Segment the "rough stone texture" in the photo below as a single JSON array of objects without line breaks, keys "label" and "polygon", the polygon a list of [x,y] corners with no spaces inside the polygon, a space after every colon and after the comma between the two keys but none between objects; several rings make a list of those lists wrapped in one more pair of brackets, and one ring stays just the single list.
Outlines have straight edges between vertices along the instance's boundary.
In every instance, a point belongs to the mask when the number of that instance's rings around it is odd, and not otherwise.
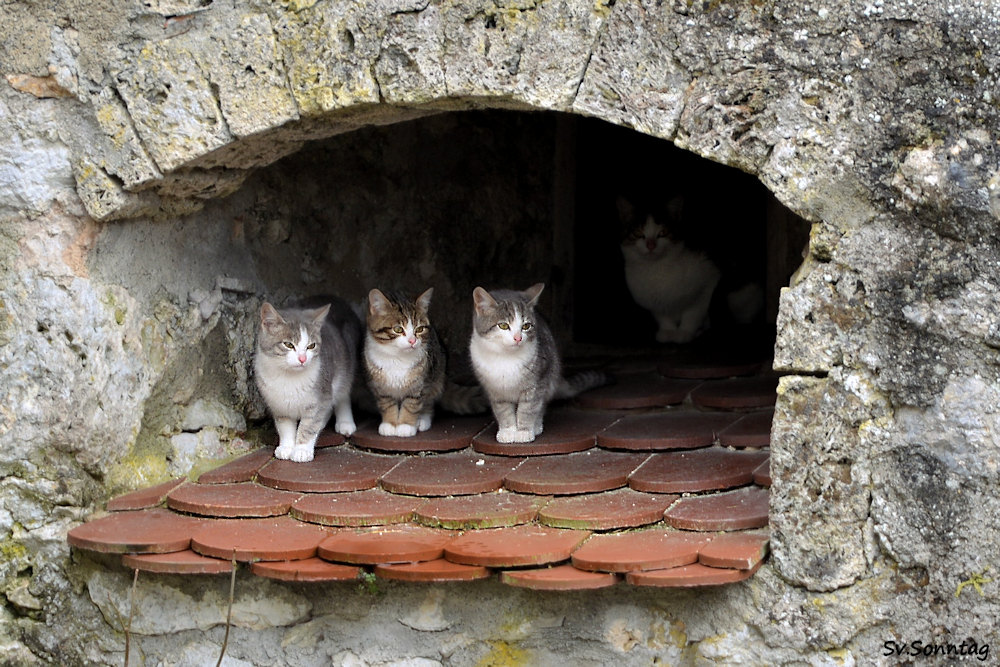
[{"label": "rough stone texture", "polygon": [[[64,533],[115,492],[157,481],[224,447],[238,452],[241,421],[261,416],[245,370],[253,312],[265,292],[290,295],[305,285],[353,288],[378,276],[348,273],[337,239],[358,224],[392,229],[392,215],[370,220],[381,195],[398,207],[426,181],[396,193],[391,177],[370,190],[323,198],[310,191],[338,185],[302,182],[309,162],[286,158],[309,142],[449,110],[486,108],[567,110],[629,126],[756,175],[789,209],[813,222],[808,257],[781,299],[775,365],[791,374],[781,383],[772,450],[772,562],[747,583],[699,593],[615,589],[556,597],[477,583],[441,597],[423,588],[384,584],[380,595],[241,580],[245,614],[229,642],[232,664],[647,664],[651,662],[872,663],[882,658],[885,641],[959,644],[969,637],[1000,652],[997,511],[1000,213],[996,127],[1000,126],[998,18],[991,3],[877,0],[854,2],[469,1],[442,3],[412,0],[250,2],[44,0],[0,5],[0,369],[0,590],[0,662],[102,665],[122,658],[121,609],[131,578],[108,562],[70,554]],[[221,596],[209,583],[165,578],[140,589],[200,614],[139,628],[133,639],[151,664],[205,664],[221,643]],[[509,177],[479,199],[450,189],[455,224],[476,225],[477,208],[511,218],[531,240],[533,260],[546,256],[541,198],[505,208],[518,179]],[[377,164],[387,140],[370,129],[306,148],[307,158],[360,153],[359,165]],[[450,268],[451,253],[419,258],[418,274],[445,278],[444,303],[457,303],[467,268]],[[421,128],[409,153],[453,131],[461,121]],[[483,235],[497,266],[517,247]],[[535,193],[544,185],[540,170],[523,177]],[[322,271],[310,246],[341,271]],[[413,618],[433,618],[433,632],[414,628]],[[349,227],[328,223],[363,212]]]}]

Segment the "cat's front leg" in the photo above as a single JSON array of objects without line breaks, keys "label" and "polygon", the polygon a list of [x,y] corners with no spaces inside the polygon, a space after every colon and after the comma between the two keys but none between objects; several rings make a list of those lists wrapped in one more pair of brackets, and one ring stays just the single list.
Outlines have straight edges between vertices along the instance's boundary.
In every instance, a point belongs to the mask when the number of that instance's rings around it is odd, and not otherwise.
[{"label": "cat's front leg", "polygon": [[527,442],[534,438],[533,433],[530,439],[525,439],[525,434],[518,429],[517,410],[517,404],[512,402],[495,402],[492,407],[498,425],[498,429],[496,437],[497,442],[502,443]]},{"label": "cat's front leg", "polygon": [[279,443],[274,454],[276,458],[283,459],[289,459],[295,447],[297,420],[283,417],[275,417],[274,422],[279,438]]},{"label": "cat's front leg", "polygon": [[344,398],[335,404],[334,408],[335,418],[335,431],[340,434],[346,436],[352,435],[357,429],[353,416],[352,406],[349,398]]},{"label": "cat's front leg", "polygon": [[516,414],[517,427],[516,438],[513,442],[532,442],[536,436],[542,433],[545,405],[544,401],[537,399],[531,399],[520,402],[517,407]]}]

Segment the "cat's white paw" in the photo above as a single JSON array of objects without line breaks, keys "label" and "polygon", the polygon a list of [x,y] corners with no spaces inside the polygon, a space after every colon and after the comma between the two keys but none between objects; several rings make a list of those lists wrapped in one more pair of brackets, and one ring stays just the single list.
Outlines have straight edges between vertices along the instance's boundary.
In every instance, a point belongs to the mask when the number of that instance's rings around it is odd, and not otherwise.
[{"label": "cat's white paw", "polygon": [[432,417],[428,415],[422,415],[417,418],[416,426],[417,430],[422,432],[427,430],[431,427],[432,423]]},{"label": "cat's white paw", "polygon": [[532,431],[528,430],[509,428],[504,429],[499,429],[496,437],[497,443],[522,443],[531,442],[535,439],[535,435]]},{"label": "cat's white paw", "polygon": [[396,435],[399,437],[411,437],[417,434],[417,428],[415,425],[405,424],[400,424],[396,426]]},{"label": "cat's white paw", "polygon": [[305,462],[312,461],[314,457],[314,450],[313,446],[300,445],[298,446],[279,446],[275,451],[275,457],[281,459],[296,462]]},{"label": "cat's white paw", "polygon": [[396,436],[397,432],[396,425],[387,422],[383,422],[379,424],[378,430],[379,434],[383,436]]},{"label": "cat's white paw", "polygon": [[337,421],[335,424],[335,431],[340,434],[346,436],[351,436],[356,432],[357,428],[354,421]]}]

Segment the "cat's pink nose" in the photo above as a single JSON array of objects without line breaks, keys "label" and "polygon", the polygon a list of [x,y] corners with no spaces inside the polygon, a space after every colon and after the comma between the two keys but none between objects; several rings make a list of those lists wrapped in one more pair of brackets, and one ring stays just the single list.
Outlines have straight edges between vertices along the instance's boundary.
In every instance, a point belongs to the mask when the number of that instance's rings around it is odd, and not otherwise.
[{"label": "cat's pink nose", "polygon": [[409,343],[412,347],[417,341],[416,336],[412,336],[407,339],[408,344]]},{"label": "cat's pink nose", "polygon": [[654,239],[647,239],[646,241],[646,245],[647,249],[651,251],[655,249],[656,245],[656,240]]},{"label": "cat's pink nose", "polygon": [[307,356],[304,354],[299,354],[297,358],[300,364],[304,364],[307,360]]},{"label": "cat's pink nose", "polygon": [[516,343],[521,343],[523,338],[522,334],[520,333],[516,333],[513,338]]}]

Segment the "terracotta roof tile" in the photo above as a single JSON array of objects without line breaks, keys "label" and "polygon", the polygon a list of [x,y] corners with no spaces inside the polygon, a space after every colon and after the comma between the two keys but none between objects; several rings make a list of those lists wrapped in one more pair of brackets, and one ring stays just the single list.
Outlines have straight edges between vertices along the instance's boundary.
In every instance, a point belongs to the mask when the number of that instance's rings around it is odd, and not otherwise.
[{"label": "terracotta roof tile", "polygon": [[580,543],[589,536],[589,532],[545,527],[534,525],[526,525],[514,527],[472,531],[454,539],[445,549],[445,557],[453,562],[490,567],[508,567],[535,566],[566,561]]},{"label": "terracotta roof tile", "polygon": [[191,548],[202,555],[228,560],[236,560],[242,562],[261,560],[267,561],[296,560],[313,557],[320,542],[329,535],[329,531],[318,526],[297,521],[287,516],[270,518],[238,519],[219,519],[206,523],[192,536]]},{"label": "terracotta roof tile", "polygon": [[292,505],[290,513],[293,517],[307,522],[330,526],[361,527],[405,523],[413,519],[415,509],[424,503],[423,499],[392,494],[379,489],[369,489],[361,491],[323,494],[305,494]]},{"label": "terracotta roof tile", "polygon": [[325,539],[318,547],[318,555],[325,560],[358,564],[372,564],[409,563],[413,562],[435,560],[442,557],[444,547],[455,538],[453,533],[422,527],[405,526],[361,531],[341,531]]},{"label": "terracotta roof tile", "polygon": [[429,499],[420,506],[416,513],[416,521],[424,525],[449,529],[478,529],[517,525],[533,521],[537,516],[539,510],[550,498],[499,491],[482,494]]},{"label": "terracotta roof tile", "polygon": [[736,530],[766,526],[768,521],[768,508],[769,494],[766,490],[756,486],[750,486],[735,491],[683,498],[665,512],[666,522],[679,529],[705,531]]},{"label": "terracotta roof tile", "polygon": [[257,517],[278,516],[288,513],[292,504],[301,494],[278,490],[250,482],[242,482],[231,484],[185,484],[170,492],[167,497],[167,505],[172,509],[193,514],[216,517]]},{"label": "terracotta roof tile", "polygon": [[[359,577],[361,565],[375,567],[376,576],[407,581],[460,581],[497,575],[505,583],[544,591],[602,587],[624,581],[651,586],[717,585],[750,576],[766,556],[766,532],[768,501],[768,446],[772,409],[752,406],[774,400],[774,377],[696,381],[663,378],[655,369],[702,379],[742,371],[733,364],[700,360],[677,362],[678,354],[666,349],[662,355],[606,364],[621,369],[617,386],[598,389],[549,409],[545,431],[534,442],[498,446],[488,417],[460,418],[441,414],[432,430],[414,437],[366,441],[364,432],[346,445],[342,436],[325,431],[313,462],[274,461],[272,447],[261,448],[201,475],[196,484],[179,480],[115,498],[107,506],[124,510],[73,528],[66,539],[76,548],[124,554],[122,563],[148,572],[190,573],[231,572],[231,558],[255,563],[249,570],[261,576],[297,581],[343,581]],[[226,518],[243,513],[276,513],[272,518]],[[613,441],[634,428],[624,445]],[[171,509],[156,507],[167,496]],[[699,494],[679,498],[667,492]],[[517,568],[499,574],[493,568]]]},{"label": "terracotta roof tile", "polygon": [[707,567],[699,563],[668,569],[629,573],[626,577],[628,583],[639,586],[684,587],[716,586],[738,582],[748,578],[756,572],[756,568],[749,570],[728,569]]},{"label": "terracotta roof tile", "polygon": [[637,490],[656,493],[684,493],[717,490],[747,485],[753,481],[753,472],[768,456],[767,452],[749,451],[735,451],[716,446],[702,449],[654,454],[629,477],[629,486]]},{"label": "terracotta roof tile", "polygon": [[121,495],[108,501],[106,507],[107,511],[118,511],[137,510],[155,507],[163,503],[168,493],[185,482],[185,478],[176,478],[158,485]]},{"label": "terracotta roof tile", "polygon": [[770,468],[770,456],[769,458],[763,462],[754,470],[753,477],[753,482],[763,487],[770,487],[772,483]]},{"label": "terracotta roof tile", "polygon": [[198,478],[198,482],[204,484],[245,482],[253,480],[259,469],[273,459],[274,447],[262,447],[231,461],[212,470],[203,472]]},{"label": "terracotta roof tile", "polygon": [[618,575],[611,573],[585,571],[568,564],[548,568],[538,569],[512,570],[501,572],[501,582],[512,586],[537,590],[561,591],[574,590],[586,590],[604,588],[617,584],[621,579]]},{"label": "terracotta roof tile", "polygon": [[335,447],[316,451],[314,458],[309,465],[285,460],[274,460],[259,470],[257,478],[260,483],[275,488],[306,492],[336,492],[364,490],[375,487],[382,476],[400,463],[398,458],[362,452],[346,447]]},{"label": "terracotta roof tile", "polygon": [[664,511],[677,500],[678,496],[641,493],[628,488],[623,488],[600,493],[557,498],[546,504],[539,513],[540,522],[555,527],[595,530],[607,530],[638,527],[662,521]]},{"label": "terracotta roof tile", "polygon": [[758,360],[734,360],[724,361],[698,360],[679,360],[660,363],[657,370],[663,375],[669,377],[687,379],[719,379],[740,376],[753,375],[761,369],[762,362]]},{"label": "terracotta roof tile", "polygon": [[232,562],[203,556],[187,548],[187,550],[160,554],[139,554],[131,553],[123,555],[122,560],[124,566],[129,568],[147,572],[162,574],[217,574],[230,573],[232,569]]},{"label": "terracotta roof tile", "polygon": [[352,581],[358,579],[362,571],[361,567],[331,563],[316,557],[289,561],[256,562],[251,565],[251,570],[254,574],[265,577],[285,581],[311,582]]},{"label": "terracotta roof tile", "polygon": [[454,582],[478,580],[490,577],[492,573],[487,567],[458,564],[441,558],[434,560],[414,563],[379,565],[374,568],[375,575],[381,578],[413,582]]},{"label": "terracotta roof tile", "polygon": [[763,377],[741,378],[709,381],[702,384],[691,392],[691,400],[699,407],[731,410],[736,409],[754,409],[767,407],[775,405],[778,377]]},{"label": "terracotta roof tile", "polygon": [[600,447],[619,449],[649,451],[707,447],[715,441],[719,432],[733,423],[735,417],[729,414],[711,413],[688,410],[673,412],[629,415],[596,435]]},{"label": "terracotta roof tile", "polygon": [[460,450],[468,447],[473,438],[487,426],[491,420],[483,416],[467,416],[435,420],[430,428],[411,437],[381,436],[378,432],[378,423],[373,423],[359,429],[352,437],[352,442],[359,447],[385,452],[442,452]]},{"label": "terracotta roof tile", "polygon": [[381,482],[383,488],[394,493],[423,496],[461,495],[492,492],[500,488],[506,475],[517,466],[521,460],[502,457],[492,457],[471,452],[460,452],[424,457],[411,457],[404,460],[390,472],[383,476]]},{"label": "terracotta roof tile", "polygon": [[649,455],[645,453],[621,453],[593,449],[588,451],[558,456],[539,457],[527,459],[514,471],[507,475],[504,485],[509,490],[542,495],[559,495],[600,492],[625,486],[629,474],[643,463]]},{"label": "terracotta roof tile", "polygon": [[769,446],[771,426],[773,419],[773,409],[746,414],[730,426],[722,430],[719,434],[719,443],[724,446],[744,448],[749,447],[760,448]]},{"label": "terracotta roof tile", "polygon": [[575,399],[580,406],[602,409],[627,409],[660,407],[681,404],[699,382],[665,378],[655,373],[618,376],[616,383],[589,391]]},{"label": "terracotta roof tile", "polygon": [[710,535],[683,532],[661,529],[651,529],[636,532],[596,535],[572,554],[572,565],[585,570],[611,572],[624,572],[675,567],[697,562],[700,548],[711,539]]},{"label": "terracotta roof tile", "polygon": [[596,434],[621,417],[621,413],[559,407],[552,410],[545,418],[544,431],[531,443],[498,443],[496,439],[497,427],[495,422],[473,439],[473,446],[476,451],[486,454],[509,456],[536,456],[577,452],[592,448],[595,444]]},{"label": "terracotta roof tile", "polygon": [[203,525],[202,520],[178,514],[162,508],[153,508],[136,511],[119,512],[94,520],[71,529],[67,536],[68,543],[74,547],[107,553],[165,553],[189,549],[192,537]]}]

